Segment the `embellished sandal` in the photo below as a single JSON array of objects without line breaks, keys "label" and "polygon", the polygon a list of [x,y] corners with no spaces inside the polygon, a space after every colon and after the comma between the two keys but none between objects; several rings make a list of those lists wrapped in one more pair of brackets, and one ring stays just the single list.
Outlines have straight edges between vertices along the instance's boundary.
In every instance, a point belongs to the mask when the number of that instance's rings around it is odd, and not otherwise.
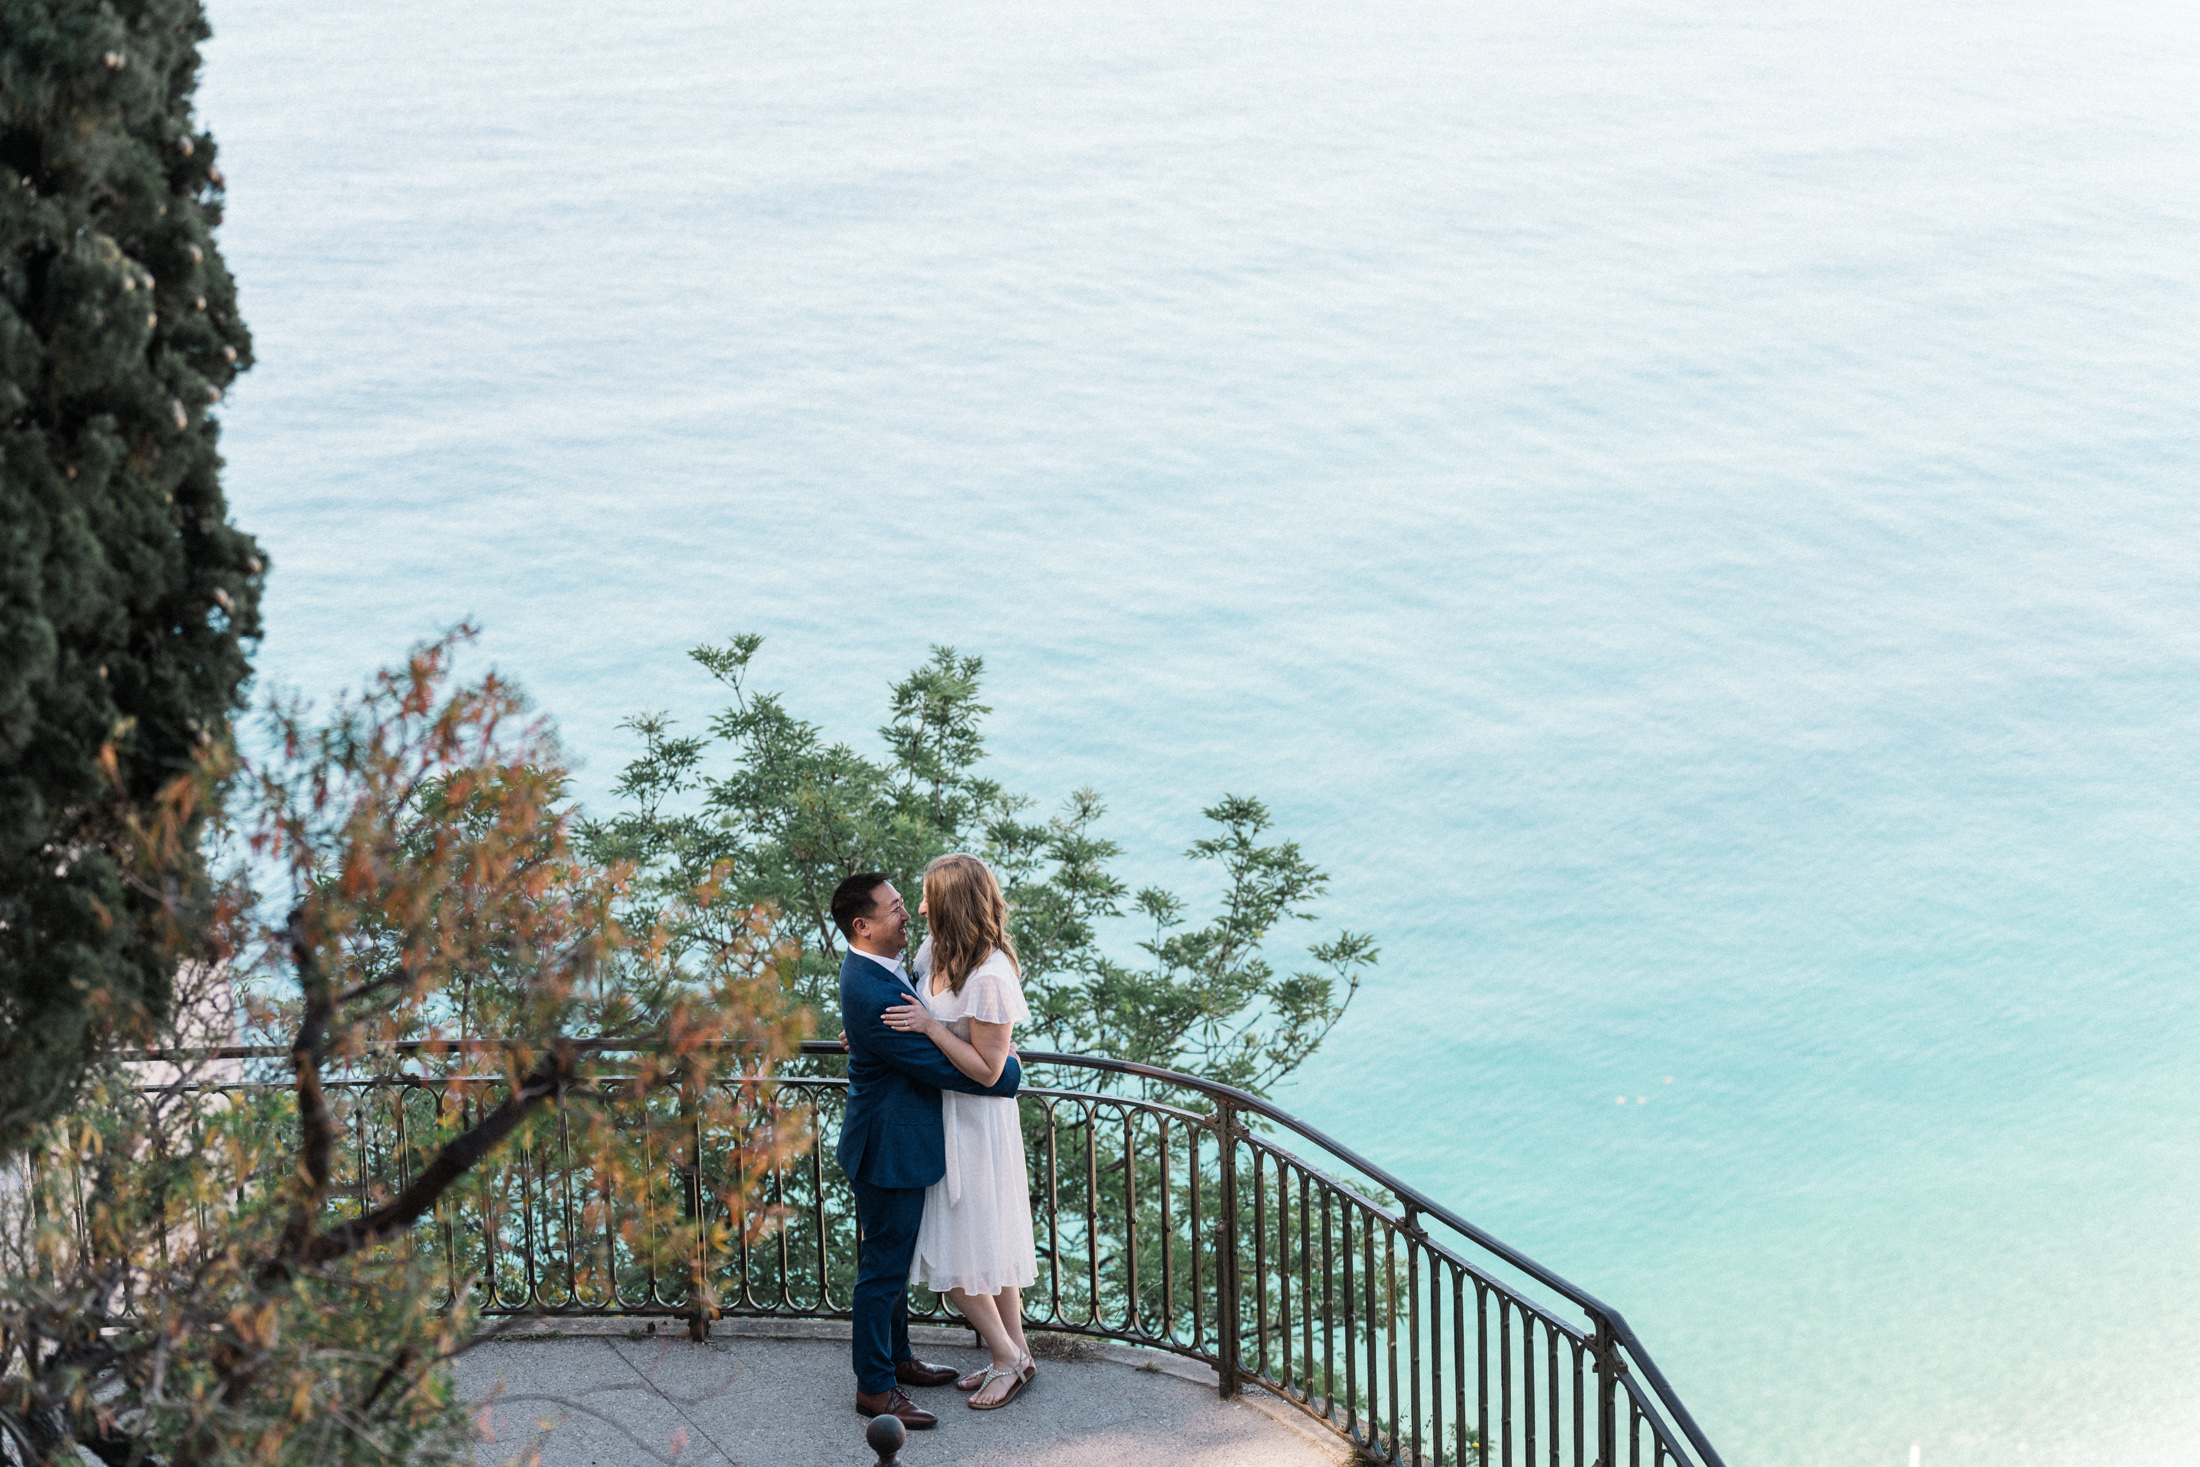
[{"label": "embellished sandal", "polygon": [[989,1366],[979,1373],[981,1377],[977,1391],[982,1391],[986,1385],[995,1380],[1008,1380],[1013,1382],[1008,1391],[997,1401],[981,1403],[974,1394],[967,1404],[971,1410],[992,1410],[1004,1407],[1014,1400],[1029,1381],[1020,1368],[996,1369]]},{"label": "embellished sandal", "polygon": [[[963,1375],[953,1382],[955,1389],[966,1393],[976,1391],[983,1385],[986,1372],[982,1369]],[[1035,1357],[1028,1350],[1023,1356],[1019,1371],[1026,1384],[1030,1383],[1037,1375]]]}]

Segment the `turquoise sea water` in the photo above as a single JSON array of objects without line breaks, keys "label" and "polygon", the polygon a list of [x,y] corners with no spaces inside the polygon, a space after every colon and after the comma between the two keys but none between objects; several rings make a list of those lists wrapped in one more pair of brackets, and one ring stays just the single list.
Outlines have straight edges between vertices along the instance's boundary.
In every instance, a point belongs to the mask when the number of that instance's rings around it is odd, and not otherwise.
[{"label": "turquoise sea water", "polygon": [[2173,5],[2001,3],[999,4],[291,5],[218,0],[202,105],[232,185],[225,239],[261,356],[224,411],[233,503],[274,555],[266,678],[325,695],[463,614],[483,619],[486,655],[535,690],[600,792],[627,751],[616,720],[648,706],[698,721],[717,701],[683,649],[740,629],[769,635],[761,676],[843,737],[869,739],[887,682],[943,641],[989,658],[998,773],[1048,801],[1087,781],[1107,791],[1132,877],[1169,876],[1216,794],[1258,792],[1337,878],[1326,911],[1383,939],[1380,976],[1285,1101],[1626,1310],[1735,1467],[2068,1463],[2200,1462],[2200,1000],[2192,977],[2200,877],[2200,287],[2200,12]]}]

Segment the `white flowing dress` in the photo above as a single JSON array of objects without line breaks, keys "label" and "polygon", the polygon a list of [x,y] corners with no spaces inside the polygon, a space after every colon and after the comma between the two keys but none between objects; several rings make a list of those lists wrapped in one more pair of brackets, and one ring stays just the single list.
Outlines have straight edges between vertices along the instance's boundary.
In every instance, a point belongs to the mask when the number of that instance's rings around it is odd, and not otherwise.
[{"label": "white flowing dress", "polygon": [[[1027,1287],[1036,1281],[1036,1257],[1030,1208],[1028,1169],[1017,1100],[942,1091],[946,1170],[943,1180],[928,1187],[910,1279],[938,1292],[958,1287],[973,1295],[994,1295],[1004,1286]],[[972,1019],[1013,1024],[1030,1018],[1013,963],[997,950],[967,978],[961,991],[931,992],[929,941],[916,957],[917,990],[934,1015],[961,1039],[969,1040]]]}]

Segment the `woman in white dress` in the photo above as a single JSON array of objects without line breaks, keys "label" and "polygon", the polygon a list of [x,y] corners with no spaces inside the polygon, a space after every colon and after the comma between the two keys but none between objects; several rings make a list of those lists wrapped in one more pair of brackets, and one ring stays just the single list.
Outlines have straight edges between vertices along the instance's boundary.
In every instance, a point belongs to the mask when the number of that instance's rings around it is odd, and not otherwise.
[{"label": "woman in white dress", "polygon": [[[958,1380],[974,1410],[1006,1406],[1037,1373],[1022,1328],[1021,1290],[1037,1279],[1027,1165],[1017,1103],[1012,1099],[942,1092],[946,1173],[928,1189],[912,1266],[912,1279],[947,1295],[983,1338],[992,1355],[991,1367]],[[985,863],[969,855],[949,855],[932,862],[924,874],[921,910],[931,931],[914,964],[925,1005],[907,1004],[886,1010],[884,1021],[900,1031],[924,1033],[962,1073],[989,1085],[999,1078],[1011,1049],[1011,1026],[1029,1016],[1001,889]]]}]

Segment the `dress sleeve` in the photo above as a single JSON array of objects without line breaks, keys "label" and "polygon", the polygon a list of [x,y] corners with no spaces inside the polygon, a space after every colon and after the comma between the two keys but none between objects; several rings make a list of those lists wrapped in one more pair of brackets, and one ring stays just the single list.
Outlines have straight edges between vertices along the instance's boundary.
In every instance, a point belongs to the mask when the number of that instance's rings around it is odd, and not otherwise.
[{"label": "dress sleeve", "polygon": [[965,983],[963,995],[964,1011],[969,1018],[989,1023],[1014,1023],[1029,1020],[1030,1011],[1022,995],[1014,969],[1004,955],[996,953],[977,969]]}]

